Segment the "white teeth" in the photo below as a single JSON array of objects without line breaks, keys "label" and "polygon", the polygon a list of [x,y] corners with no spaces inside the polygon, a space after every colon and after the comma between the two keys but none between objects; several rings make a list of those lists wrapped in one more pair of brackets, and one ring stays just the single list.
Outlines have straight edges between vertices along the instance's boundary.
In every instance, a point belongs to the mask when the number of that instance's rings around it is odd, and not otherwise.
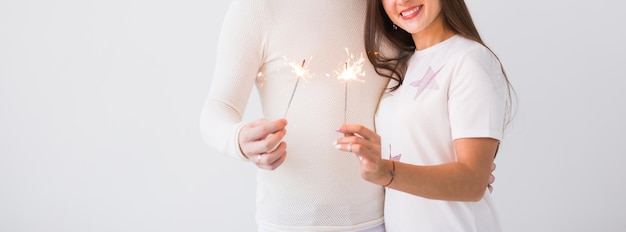
[{"label": "white teeth", "polygon": [[421,9],[421,5],[420,7],[417,7],[409,11],[401,12],[402,17],[403,16],[407,16],[412,14],[420,10]]}]

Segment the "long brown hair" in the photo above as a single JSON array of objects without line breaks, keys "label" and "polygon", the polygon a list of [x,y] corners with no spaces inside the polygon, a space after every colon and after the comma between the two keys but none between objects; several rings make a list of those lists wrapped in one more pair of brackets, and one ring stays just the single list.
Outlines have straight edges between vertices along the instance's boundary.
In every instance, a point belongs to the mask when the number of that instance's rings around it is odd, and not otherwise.
[{"label": "long brown hair", "polygon": [[398,88],[402,83],[406,69],[408,59],[415,50],[415,45],[411,34],[403,30],[396,30],[393,23],[384,10],[381,0],[367,0],[367,5],[364,35],[365,47],[368,59],[372,64],[379,75],[395,80],[398,84],[390,88],[392,91]]},{"label": "long brown hair", "polygon": [[[411,34],[395,26],[384,10],[381,0],[367,0],[367,6],[364,33],[365,48],[367,52],[368,59],[372,64],[379,75],[397,81],[397,84],[389,88],[390,91],[394,91],[402,84],[406,70],[408,60],[415,51],[416,47]],[[444,25],[455,33],[469,39],[477,42],[481,44],[491,51],[499,62],[507,84],[508,91],[507,118],[505,125],[509,123],[511,119],[511,110],[513,102],[512,97],[513,89],[509,81],[505,71],[499,59],[495,54],[483,41],[477,29],[474,24],[470,13],[464,1],[465,0],[441,0],[441,13],[444,19]]]}]

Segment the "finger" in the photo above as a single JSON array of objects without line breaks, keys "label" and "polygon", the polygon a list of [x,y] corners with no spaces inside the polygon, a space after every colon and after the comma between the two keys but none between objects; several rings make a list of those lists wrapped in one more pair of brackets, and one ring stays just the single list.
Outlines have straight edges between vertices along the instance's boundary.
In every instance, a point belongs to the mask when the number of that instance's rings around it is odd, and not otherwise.
[{"label": "finger", "polygon": [[284,157],[286,156],[281,156],[280,160],[279,158],[275,163],[268,164],[264,164],[258,165],[259,168],[272,171],[275,170],[284,162],[285,158]]},{"label": "finger", "polygon": [[265,146],[267,152],[270,152],[276,149],[278,145],[283,139],[286,134],[286,129],[282,129],[275,133],[268,135],[265,140],[267,144],[266,143],[266,148]]},{"label": "finger", "polygon": [[275,161],[270,164],[270,170],[274,170],[280,166],[285,161],[287,152],[286,151],[282,151],[278,157],[278,159],[274,160]]},{"label": "finger", "polygon": [[491,172],[495,171],[496,168],[496,164],[493,162],[492,161],[491,168]]},{"label": "finger", "polygon": [[335,149],[348,152],[352,152],[352,147],[351,149],[352,144],[348,143],[339,143],[335,142],[334,147]]},{"label": "finger", "polygon": [[356,134],[368,140],[377,141],[379,140],[379,135],[375,133],[375,132],[364,126],[357,124],[344,124],[337,130],[340,132],[350,135],[354,135]]},{"label": "finger", "polygon": [[494,192],[493,191],[493,186],[491,185],[489,185],[487,186],[490,193]]},{"label": "finger", "polygon": [[286,154],[286,144],[285,142],[281,142],[273,152],[261,154],[259,157],[257,164],[258,167],[269,170],[273,170],[279,166],[284,162]]},{"label": "finger", "polygon": [[333,143],[335,148],[335,149],[348,152],[353,152],[362,151],[364,146],[364,145],[360,143],[368,143],[362,139],[361,139],[356,136],[350,136],[352,137],[345,138],[341,138],[337,140]]},{"label": "finger", "polygon": [[352,137],[339,139],[340,142],[336,142],[334,146],[335,149],[347,152],[350,152],[369,160],[376,160],[372,157],[380,157],[380,149],[378,143],[373,143],[364,139],[359,137],[354,136]]},{"label": "finger", "polygon": [[[354,133],[346,132],[343,133],[344,137],[348,137],[356,135]],[[338,128],[335,130],[338,132],[342,132],[342,127],[343,127],[348,124],[344,124],[342,125]]]},{"label": "finger", "polygon": [[268,155],[268,159],[266,161],[267,164],[269,164],[273,163],[280,158],[280,157],[286,150],[286,146],[287,146],[285,142],[280,142],[273,151],[265,153],[266,154]]},{"label": "finger", "polygon": [[264,139],[270,134],[275,133],[285,128],[288,122],[284,119],[280,119],[273,121],[267,121],[263,119],[247,124],[241,131],[240,136],[244,141],[255,141]]},{"label": "finger", "polygon": [[276,133],[268,135],[265,139],[256,141],[248,142],[245,147],[246,154],[260,154],[271,153],[277,149],[281,141],[284,137],[286,133],[286,130],[282,130]]},{"label": "finger", "polygon": [[268,122],[268,120],[264,118],[260,118],[262,119],[259,119],[253,122],[255,124],[253,125],[258,125],[263,124]]},{"label": "finger", "polygon": [[[370,141],[363,138],[359,136],[348,136],[350,137],[345,137],[337,139],[334,143],[336,145],[342,145],[334,147],[339,150],[353,152],[357,153],[358,152],[364,152],[369,150],[373,150],[371,149],[378,144],[378,142]],[[347,145],[352,144],[352,147]]]}]

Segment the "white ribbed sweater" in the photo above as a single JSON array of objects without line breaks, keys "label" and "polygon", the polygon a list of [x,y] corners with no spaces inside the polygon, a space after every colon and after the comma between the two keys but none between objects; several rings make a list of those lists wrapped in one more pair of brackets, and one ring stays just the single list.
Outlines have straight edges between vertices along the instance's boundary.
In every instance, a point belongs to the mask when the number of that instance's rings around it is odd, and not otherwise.
[{"label": "white ribbed sweater", "polygon": [[[345,0],[337,1],[325,0],[309,1],[287,0],[234,0],[226,14],[220,36],[214,74],[208,98],[203,109],[201,124],[204,141],[222,153],[242,158],[237,145],[237,131],[243,125],[242,116],[253,86],[257,87],[265,118],[273,120],[284,116],[296,79],[289,62],[301,63],[303,59],[307,60],[305,66],[313,76],[299,83],[287,116],[287,134],[284,140],[287,144],[287,156],[285,162],[274,171],[259,170],[257,178],[257,221],[259,226],[274,230],[343,231],[362,229],[382,222],[384,188],[365,181],[360,177],[359,164],[353,154],[334,150],[332,142],[342,135],[334,131],[344,122],[344,82],[337,80],[335,72],[340,72],[349,58],[346,49],[353,55],[352,62],[365,54],[363,43],[363,32],[365,0]],[[373,129],[375,109],[389,79],[377,75],[369,62],[365,60],[363,81],[348,81],[347,96],[347,122],[362,124]]]}]

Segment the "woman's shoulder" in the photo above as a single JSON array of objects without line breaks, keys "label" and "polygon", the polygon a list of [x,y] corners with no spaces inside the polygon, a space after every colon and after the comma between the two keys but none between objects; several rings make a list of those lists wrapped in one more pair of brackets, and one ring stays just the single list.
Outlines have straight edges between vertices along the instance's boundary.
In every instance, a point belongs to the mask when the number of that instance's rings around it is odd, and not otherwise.
[{"label": "woman's shoulder", "polygon": [[455,45],[456,49],[459,53],[466,54],[472,53],[473,54],[492,54],[491,50],[484,45],[478,42],[460,35],[456,35],[453,39],[455,40]]},{"label": "woman's shoulder", "polygon": [[495,65],[499,66],[499,61],[492,50],[486,46],[478,42],[468,38],[458,35],[454,38],[455,42],[454,48],[456,55],[457,59],[453,59],[460,62],[473,61],[485,64]]},{"label": "woman's shoulder", "polygon": [[455,37],[451,38],[450,45],[445,53],[446,53],[446,66],[452,70],[452,75],[456,77],[455,79],[459,80],[471,77],[478,77],[475,75],[487,77],[489,76],[498,77],[502,75],[502,70],[500,61],[494,53],[486,46],[478,42],[456,34]]}]

